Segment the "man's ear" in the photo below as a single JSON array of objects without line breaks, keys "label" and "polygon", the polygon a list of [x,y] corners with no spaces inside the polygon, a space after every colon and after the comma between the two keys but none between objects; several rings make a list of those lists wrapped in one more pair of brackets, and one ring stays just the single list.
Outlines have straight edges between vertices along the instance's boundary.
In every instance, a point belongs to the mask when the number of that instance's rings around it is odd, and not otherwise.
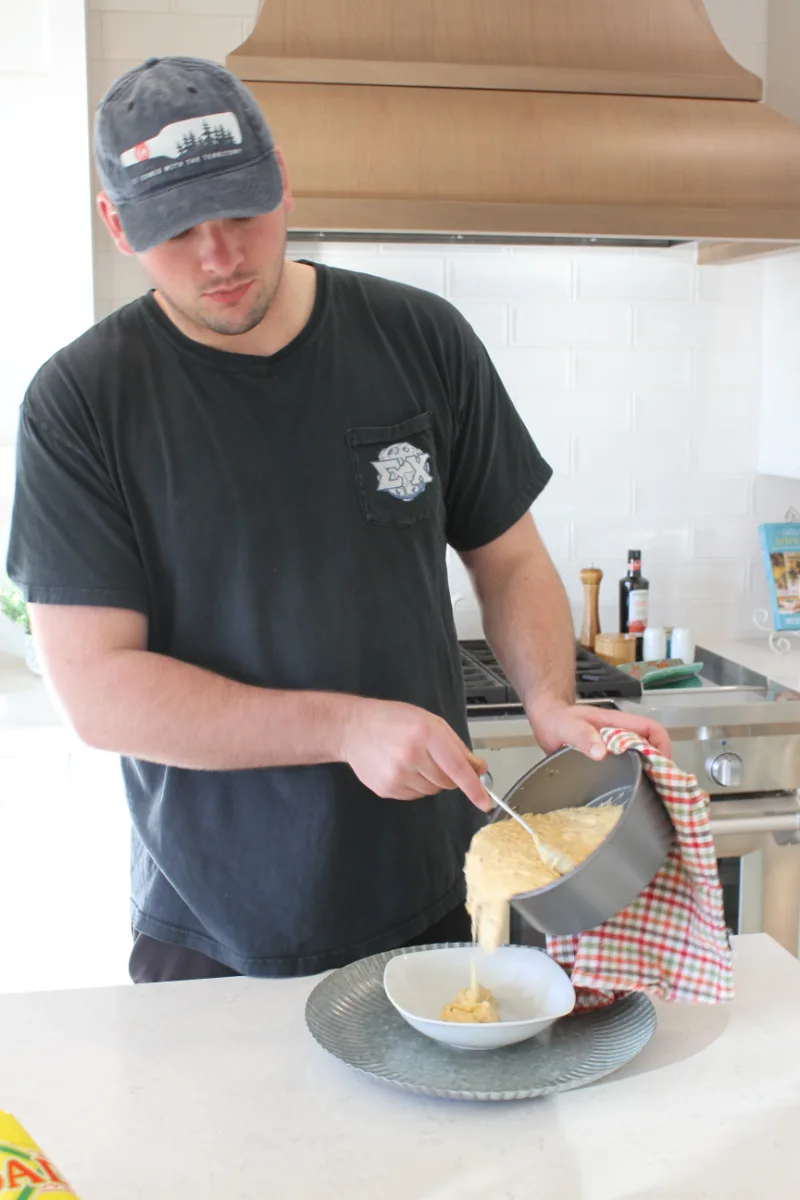
[{"label": "man's ear", "polygon": [[97,205],[98,211],[116,246],[120,252],[129,256],[133,256],[134,252],[126,239],[116,208],[104,191],[99,191],[97,198]]}]

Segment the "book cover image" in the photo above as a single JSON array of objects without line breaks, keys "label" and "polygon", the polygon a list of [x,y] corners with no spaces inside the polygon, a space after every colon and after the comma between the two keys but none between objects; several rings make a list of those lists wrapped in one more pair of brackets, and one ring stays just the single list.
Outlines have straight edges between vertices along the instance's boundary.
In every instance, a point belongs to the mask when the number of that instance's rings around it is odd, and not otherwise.
[{"label": "book cover image", "polygon": [[775,630],[800,630],[800,522],[765,523],[759,526],[759,530],[770,596],[772,615]]}]

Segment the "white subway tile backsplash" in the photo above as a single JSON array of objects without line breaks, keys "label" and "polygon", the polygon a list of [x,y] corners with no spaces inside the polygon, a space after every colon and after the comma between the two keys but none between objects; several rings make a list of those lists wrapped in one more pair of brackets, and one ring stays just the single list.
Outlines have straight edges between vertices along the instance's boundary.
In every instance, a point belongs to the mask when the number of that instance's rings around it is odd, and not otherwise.
[{"label": "white subway tile backsplash", "polygon": [[633,396],[633,417],[636,430],[646,434],[670,429],[679,430],[734,428],[751,432],[755,430],[758,399],[757,389],[748,390],[702,391],[692,389],[639,391]]},{"label": "white subway tile backsplash", "polygon": [[537,431],[535,437],[536,444],[556,475],[568,475],[572,469],[572,440],[568,433],[562,432],[557,432],[551,429]]},{"label": "white subway tile backsplash", "polygon": [[584,435],[596,430],[607,431],[628,428],[630,394],[624,390],[590,391],[576,388],[553,390],[539,389],[518,389],[512,397],[516,406],[528,422],[532,431],[550,428],[561,430],[568,429]]},{"label": "white subway tile backsplash", "polygon": [[756,520],[752,518],[729,518],[724,521],[708,523],[702,521],[697,524],[694,531],[694,549],[697,557],[703,559],[727,558],[754,559],[759,556],[759,546]]},{"label": "white subway tile backsplash", "polygon": [[534,516],[537,529],[548,551],[555,561],[562,562],[570,558],[571,538],[571,524],[568,519],[557,517],[552,518],[536,512]]},{"label": "white subway tile backsplash", "polygon": [[[747,603],[747,614],[751,619],[750,630],[751,634],[757,626],[755,615],[758,609],[765,610],[771,614],[771,598],[765,570],[762,561],[750,560],[749,565],[747,595],[749,603]],[[768,617],[768,624],[772,618]]]},{"label": "white subway tile backsplash", "polygon": [[152,13],[143,21],[141,14],[126,12],[105,12],[101,14],[102,30],[102,55],[107,59],[142,60],[150,56],[189,55],[204,57],[223,62],[226,55],[241,43],[242,21],[239,16],[195,16],[188,22],[185,16],[174,13]]},{"label": "white subway tile backsplash", "polygon": [[597,432],[577,436],[576,472],[596,470],[599,463],[614,462],[617,468],[632,476],[649,475],[678,476],[688,471],[690,466],[690,445],[688,437],[679,432],[646,434],[636,431],[618,431],[614,432]]},{"label": "white subway tile backsplash", "polygon": [[698,299],[702,302],[720,303],[751,306],[760,304],[763,291],[763,263],[758,260],[734,265],[704,266],[698,270]]},{"label": "white subway tile backsplash", "polygon": [[491,358],[513,400],[517,392],[524,393],[530,389],[568,386],[570,379],[570,351],[565,348],[528,348],[510,346],[493,349]]},{"label": "white subway tile backsplash", "polygon": [[519,344],[542,345],[558,344],[567,345],[625,345],[631,343],[632,315],[630,306],[622,304],[602,304],[594,302],[574,303],[561,303],[544,300],[538,303],[517,306],[513,311],[512,328],[512,341]]},{"label": "white subway tile backsplash", "polygon": [[635,501],[634,510],[636,517],[651,521],[662,520],[667,512],[671,521],[710,517],[744,516],[750,511],[750,477],[746,475],[694,477],[687,481],[670,486],[662,477],[654,476],[637,479],[634,484]]},{"label": "white subway tile backsplash", "polygon": [[800,479],[793,479],[771,476],[756,476],[754,480],[754,511],[757,521],[763,522],[772,521],[782,521],[790,507],[800,511]]},{"label": "white subway tile backsplash", "polygon": [[468,249],[449,255],[448,296],[453,299],[521,301],[569,299],[571,294],[571,261],[567,254],[556,255],[542,254],[514,255],[502,252],[475,254]]},{"label": "white subway tile backsplash", "polygon": [[668,623],[688,627],[692,632],[697,645],[701,647],[705,638],[712,644],[718,644],[720,640],[753,633],[752,612],[753,604],[747,601],[722,599],[717,593],[712,599],[696,602],[686,601],[668,606],[667,610],[671,618]]},{"label": "white subway tile backsplash", "polygon": [[509,305],[500,302],[492,303],[484,303],[461,300],[453,303],[466,319],[490,351],[496,346],[505,345],[508,341]]},{"label": "white subway tile backsplash", "polygon": [[652,350],[602,347],[592,348],[579,347],[576,352],[576,383],[578,387],[606,389],[614,386],[624,389],[659,388],[679,388],[692,386],[692,352],[688,350]]},{"label": "white subway tile backsplash", "polygon": [[661,303],[645,303],[637,306],[635,324],[635,344],[642,347],[667,348],[697,347],[723,351],[730,347],[753,351],[759,346],[761,334],[761,311],[758,303],[744,308],[714,304],[679,304],[665,302]]},{"label": "white subway tile backsplash", "polygon": [[757,442],[747,430],[721,428],[696,434],[694,439],[695,447],[695,460],[698,471],[704,474],[728,474],[736,472],[754,472],[756,468]]},{"label": "white subway tile backsplash", "polygon": [[748,388],[754,390],[758,388],[760,383],[760,356],[752,350],[728,347],[722,352],[717,351],[712,347],[705,347],[695,352],[695,384],[698,389],[705,390],[737,389]]},{"label": "white subway tile backsplash", "polygon": [[[287,256],[292,259],[305,259],[326,264],[331,258],[331,266],[341,261],[355,269],[367,270],[365,263],[372,265],[372,273],[378,273],[373,261],[382,253],[382,246],[377,242],[371,243],[329,242],[316,239],[303,240],[292,237],[287,244]],[[430,247],[425,247],[425,256],[430,258],[431,252]],[[403,257],[414,257],[410,255]]]},{"label": "white subway tile backsplash", "polygon": [[746,589],[746,576],[744,561],[719,560],[711,562],[696,560],[670,564],[668,568],[659,565],[651,572],[653,588],[657,585],[660,595],[667,600],[702,601],[713,604],[716,599],[722,600],[743,595]]},{"label": "white subway tile backsplash", "polygon": [[606,518],[621,518],[631,515],[632,482],[626,477],[619,474],[611,474],[607,471],[569,475],[555,475],[533,506],[534,517],[538,520],[540,516],[551,518],[570,517],[576,522]]},{"label": "white subway tile backsplash", "polygon": [[574,555],[577,559],[593,561],[593,556],[599,558],[614,558],[617,564],[615,578],[619,580],[626,571],[627,551],[633,548],[641,549],[643,557],[643,572],[647,578],[648,564],[653,561],[678,561],[692,557],[692,530],[688,521],[682,526],[665,527],[659,522],[645,524],[633,517],[626,522],[595,521],[590,517],[576,524],[574,535]]},{"label": "white subway tile backsplash", "polygon": [[390,257],[386,256],[342,252],[338,249],[327,248],[313,257],[328,265],[367,273],[389,279],[444,296],[445,284],[445,257],[440,254],[430,253],[423,255]]},{"label": "white subway tile backsplash", "polygon": [[671,259],[665,251],[662,259],[652,252],[648,257],[614,257],[603,255],[583,257],[577,264],[577,295],[579,299],[590,299],[606,302],[623,299],[640,300],[691,300],[694,288],[695,269],[689,261]]}]

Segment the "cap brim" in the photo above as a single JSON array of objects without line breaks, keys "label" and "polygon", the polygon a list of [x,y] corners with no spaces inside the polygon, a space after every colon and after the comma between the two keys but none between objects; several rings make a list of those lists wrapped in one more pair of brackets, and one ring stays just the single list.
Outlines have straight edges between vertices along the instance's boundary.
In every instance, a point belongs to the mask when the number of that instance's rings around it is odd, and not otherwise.
[{"label": "cap brim", "polygon": [[136,199],[116,206],[124,234],[132,250],[138,253],[144,252],[206,221],[257,216],[276,210],[283,197],[283,181],[277,158],[272,156],[239,169],[201,178],[196,177],[173,186],[161,193]]}]

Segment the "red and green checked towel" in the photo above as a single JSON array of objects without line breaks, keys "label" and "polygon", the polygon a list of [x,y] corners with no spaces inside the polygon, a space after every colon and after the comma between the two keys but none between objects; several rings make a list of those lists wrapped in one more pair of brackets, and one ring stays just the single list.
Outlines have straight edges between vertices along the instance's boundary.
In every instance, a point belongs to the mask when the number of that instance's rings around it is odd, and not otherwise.
[{"label": "red and green checked towel", "polygon": [[602,734],[610,753],[620,754],[632,748],[642,755],[644,768],[662,798],[676,830],[676,840],[657,876],[627,908],[602,926],[579,935],[548,939],[548,951],[570,975],[578,996],[577,1008],[598,1007],[632,991],[641,991],[661,1000],[694,1003],[730,1002],[734,995],[732,955],[724,918],[722,896],[709,820],[710,801],[693,776],[686,774],[639,737],[626,731],[605,729]]}]

